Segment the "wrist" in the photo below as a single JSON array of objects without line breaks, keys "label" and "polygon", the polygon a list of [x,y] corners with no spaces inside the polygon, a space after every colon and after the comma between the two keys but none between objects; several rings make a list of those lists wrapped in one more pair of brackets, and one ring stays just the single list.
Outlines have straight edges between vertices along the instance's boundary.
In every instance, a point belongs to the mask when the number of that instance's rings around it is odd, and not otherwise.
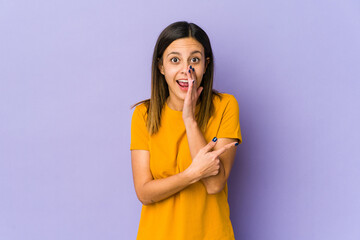
[{"label": "wrist", "polygon": [[188,130],[188,128],[192,128],[197,127],[197,121],[193,118],[187,118],[183,119],[184,121],[185,126]]},{"label": "wrist", "polygon": [[182,172],[182,173],[186,179],[187,179],[190,184],[192,184],[200,180],[201,179],[200,175],[191,168],[191,164],[186,170]]}]

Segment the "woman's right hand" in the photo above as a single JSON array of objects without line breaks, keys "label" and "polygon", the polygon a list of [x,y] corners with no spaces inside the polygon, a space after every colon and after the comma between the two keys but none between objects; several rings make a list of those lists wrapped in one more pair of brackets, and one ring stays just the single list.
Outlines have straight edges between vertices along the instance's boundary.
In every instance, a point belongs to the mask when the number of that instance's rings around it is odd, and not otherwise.
[{"label": "woman's right hand", "polygon": [[219,149],[214,151],[211,151],[215,146],[217,142],[215,138],[202,148],[199,151],[186,171],[192,172],[190,173],[194,174],[195,181],[199,181],[200,179],[208,177],[217,175],[219,173],[220,165],[220,161],[219,156],[223,153],[230,148],[235,147],[237,142],[230,143]]}]

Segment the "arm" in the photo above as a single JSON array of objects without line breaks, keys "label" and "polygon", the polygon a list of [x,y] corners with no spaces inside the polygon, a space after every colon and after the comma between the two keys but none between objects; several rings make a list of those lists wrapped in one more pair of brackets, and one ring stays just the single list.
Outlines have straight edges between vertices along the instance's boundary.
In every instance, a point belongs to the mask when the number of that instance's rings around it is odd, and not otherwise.
[{"label": "arm", "polygon": [[157,202],[167,198],[175,194],[190,185],[198,181],[202,178],[205,178],[217,174],[219,170],[219,161],[218,156],[232,146],[227,145],[216,151],[211,151],[218,143],[211,141],[209,143],[200,149],[189,167],[185,171],[169,177],[161,179],[153,179],[150,169],[150,155],[148,150],[132,150],[131,153],[133,176],[136,194],[139,200],[145,205]]},{"label": "arm", "polygon": [[132,150],[131,153],[132,165],[133,177],[135,188],[136,193],[139,200],[145,205],[146,205],[160,201],[178,192],[198,180],[195,175],[190,173],[189,171],[185,171],[175,175],[162,179],[154,180],[150,171],[149,160],[150,156],[149,151],[143,150]]},{"label": "arm", "polygon": [[[236,148],[230,147],[228,150],[219,156],[220,161],[220,165],[219,172],[217,175],[201,179],[207,190],[208,194],[215,194],[219,192],[223,189],[228,178],[233,164],[236,152]],[[203,135],[196,122],[197,121],[189,121],[185,123],[188,140],[190,151],[192,158],[194,158],[198,152],[206,143],[206,141]],[[214,148],[216,150],[227,145],[232,143],[237,142],[237,139],[225,138],[221,138],[216,141],[218,142]]]},{"label": "arm", "polygon": [[[202,91],[202,87],[197,88],[196,78],[196,74],[194,74],[194,69],[191,71],[187,71],[187,76],[189,80],[189,86],[187,94],[184,101],[183,114],[183,118],[186,130],[190,152],[193,160],[201,148],[206,145],[206,141],[203,134],[199,128],[195,119],[195,109],[197,100],[200,95]],[[236,148],[231,148],[220,156],[219,155],[220,160],[219,167],[219,173],[213,176],[206,178],[201,179],[207,190],[208,194],[213,194],[217,193],[221,191],[225,185],[230,173],[234,160],[236,152]],[[216,150],[232,142],[233,142],[236,147],[235,142],[239,142],[237,139],[225,138],[218,139],[217,145],[213,148]]]}]

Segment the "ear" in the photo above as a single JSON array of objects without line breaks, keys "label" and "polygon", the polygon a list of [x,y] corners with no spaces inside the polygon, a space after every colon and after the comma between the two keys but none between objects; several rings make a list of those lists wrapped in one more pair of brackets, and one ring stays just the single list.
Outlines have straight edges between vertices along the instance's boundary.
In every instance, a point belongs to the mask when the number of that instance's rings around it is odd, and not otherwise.
[{"label": "ear", "polygon": [[158,58],[158,68],[161,74],[164,75],[164,68],[162,62],[162,60]]},{"label": "ear", "polygon": [[205,60],[205,70],[203,75],[205,75],[208,64],[209,66],[210,61],[210,57],[207,57]]},{"label": "ear", "polygon": [[210,57],[207,57],[205,63],[205,71],[203,72],[206,72],[207,67],[210,62]]}]

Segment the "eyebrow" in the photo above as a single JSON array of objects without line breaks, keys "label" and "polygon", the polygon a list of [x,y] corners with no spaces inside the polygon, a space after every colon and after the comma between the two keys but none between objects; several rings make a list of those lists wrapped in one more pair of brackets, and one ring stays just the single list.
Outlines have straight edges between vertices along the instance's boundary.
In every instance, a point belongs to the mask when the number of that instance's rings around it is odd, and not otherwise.
[{"label": "eyebrow", "polygon": [[[197,50],[196,50],[192,52],[191,51],[191,55],[196,53],[200,53],[202,56],[202,52],[201,52]],[[166,56],[169,56],[171,54],[175,54],[182,55],[178,52],[171,52]]]}]

